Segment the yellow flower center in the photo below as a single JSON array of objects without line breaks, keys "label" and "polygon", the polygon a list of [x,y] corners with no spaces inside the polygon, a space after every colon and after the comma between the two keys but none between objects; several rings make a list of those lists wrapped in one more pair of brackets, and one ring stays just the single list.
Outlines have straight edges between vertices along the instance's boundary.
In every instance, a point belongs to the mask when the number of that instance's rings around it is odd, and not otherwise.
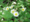
[{"label": "yellow flower center", "polygon": [[13,6],[10,7],[13,8]]},{"label": "yellow flower center", "polygon": [[24,9],[21,10],[24,11]]},{"label": "yellow flower center", "polygon": [[8,11],[8,8],[7,9]]},{"label": "yellow flower center", "polygon": [[14,11],[11,12],[14,13]]},{"label": "yellow flower center", "polygon": [[14,14],[17,15],[17,13]]}]

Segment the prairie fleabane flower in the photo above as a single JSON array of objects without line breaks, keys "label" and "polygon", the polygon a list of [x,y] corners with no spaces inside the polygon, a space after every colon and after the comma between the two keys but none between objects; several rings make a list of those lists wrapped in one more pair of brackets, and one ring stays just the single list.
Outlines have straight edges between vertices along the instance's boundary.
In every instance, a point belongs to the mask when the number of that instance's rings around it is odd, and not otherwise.
[{"label": "prairie fleabane flower", "polygon": [[14,6],[15,5],[12,5],[8,8],[12,9]]},{"label": "prairie fleabane flower", "polygon": [[12,8],[11,13],[14,13],[15,11],[15,9],[13,9]]},{"label": "prairie fleabane flower", "polygon": [[24,11],[24,9],[21,10]]},{"label": "prairie fleabane flower", "polygon": [[16,4],[16,2],[11,3],[14,4]]},{"label": "prairie fleabane flower", "polygon": [[13,16],[14,15],[16,17],[20,16],[19,15],[19,13],[18,12],[14,12]]},{"label": "prairie fleabane flower", "polygon": [[14,14],[17,15],[17,13]]},{"label": "prairie fleabane flower", "polygon": [[22,11],[25,11],[26,9],[27,8],[22,8]]},{"label": "prairie fleabane flower", "polygon": [[6,10],[9,10],[9,7],[6,7]]},{"label": "prairie fleabane flower", "polygon": [[0,20],[3,21],[3,19]]}]

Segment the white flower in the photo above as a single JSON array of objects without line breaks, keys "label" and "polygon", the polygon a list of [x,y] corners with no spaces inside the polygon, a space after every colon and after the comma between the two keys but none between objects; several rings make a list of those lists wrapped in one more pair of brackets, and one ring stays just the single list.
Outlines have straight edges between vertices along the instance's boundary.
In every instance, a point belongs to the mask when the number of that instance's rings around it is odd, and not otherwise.
[{"label": "white flower", "polygon": [[14,13],[15,11],[15,9],[13,9],[12,8],[11,13]]},{"label": "white flower", "polygon": [[9,7],[4,8],[6,7],[4,7],[3,10],[9,10]]},{"label": "white flower", "polygon": [[14,4],[16,4],[16,2],[11,3]]},{"label": "white flower", "polygon": [[14,15],[16,17],[20,16],[19,15],[19,13],[18,12],[14,12],[13,16]]},{"label": "white flower", "polygon": [[9,7],[6,7],[6,10],[9,10]]},{"label": "white flower", "polygon": [[27,9],[25,8],[21,8],[22,11],[25,11]]},{"label": "white flower", "polygon": [[12,5],[8,8],[12,9],[14,6],[15,5]]},{"label": "white flower", "polygon": [[0,20],[3,21],[3,19]]}]

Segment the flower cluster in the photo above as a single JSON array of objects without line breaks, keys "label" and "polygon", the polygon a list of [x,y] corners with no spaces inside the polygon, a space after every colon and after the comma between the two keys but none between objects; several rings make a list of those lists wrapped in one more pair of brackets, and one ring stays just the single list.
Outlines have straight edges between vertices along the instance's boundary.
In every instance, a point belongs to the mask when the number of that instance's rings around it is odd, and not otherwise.
[{"label": "flower cluster", "polygon": [[[24,3],[24,0],[8,0],[5,2],[4,3],[5,0],[1,0],[3,1],[0,1],[1,2],[0,5],[0,22],[29,22],[30,16],[30,6],[29,8],[30,4],[28,2],[30,1],[25,1]],[[5,4],[5,5],[4,6],[4,4]],[[27,7],[27,5],[28,5],[28,6]]]},{"label": "flower cluster", "polygon": [[[15,9],[12,9],[14,6],[9,6],[11,7],[6,7],[5,9],[7,12],[10,8],[11,10],[10,12],[16,17],[20,16],[19,15],[18,11],[17,13]],[[3,12],[2,14],[4,14]],[[4,9],[4,8],[3,7],[3,9]]]},{"label": "flower cluster", "polygon": [[19,15],[18,11],[17,13],[15,9],[12,9],[11,12],[15,17],[18,17]]},{"label": "flower cluster", "polygon": [[[10,12],[16,17],[20,16],[19,15],[19,11],[18,13],[15,9],[11,9],[15,6],[13,5],[12,5],[10,6],[2,9],[8,11],[10,9],[12,10]],[[22,6],[21,10],[23,13],[26,9],[26,7],[25,9],[23,5],[20,6]],[[16,2],[13,2],[13,4],[15,3],[16,5]],[[17,8],[16,7],[16,9],[17,9]],[[3,14],[4,14],[4,13],[3,12]]]}]

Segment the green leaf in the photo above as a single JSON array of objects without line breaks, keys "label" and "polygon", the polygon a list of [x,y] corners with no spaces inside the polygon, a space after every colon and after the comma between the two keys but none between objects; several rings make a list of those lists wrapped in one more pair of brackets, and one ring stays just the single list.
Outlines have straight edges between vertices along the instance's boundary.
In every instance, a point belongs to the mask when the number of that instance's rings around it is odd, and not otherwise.
[{"label": "green leaf", "polygon": [[9,22],[13,22],[11,19]]},{"label": "green leaf", "polygon": [[12,14],[8,11],[4,11],[4,14],[1,15],[6,19],[9,18],[11,19],[13,15],[14,14]]}]

